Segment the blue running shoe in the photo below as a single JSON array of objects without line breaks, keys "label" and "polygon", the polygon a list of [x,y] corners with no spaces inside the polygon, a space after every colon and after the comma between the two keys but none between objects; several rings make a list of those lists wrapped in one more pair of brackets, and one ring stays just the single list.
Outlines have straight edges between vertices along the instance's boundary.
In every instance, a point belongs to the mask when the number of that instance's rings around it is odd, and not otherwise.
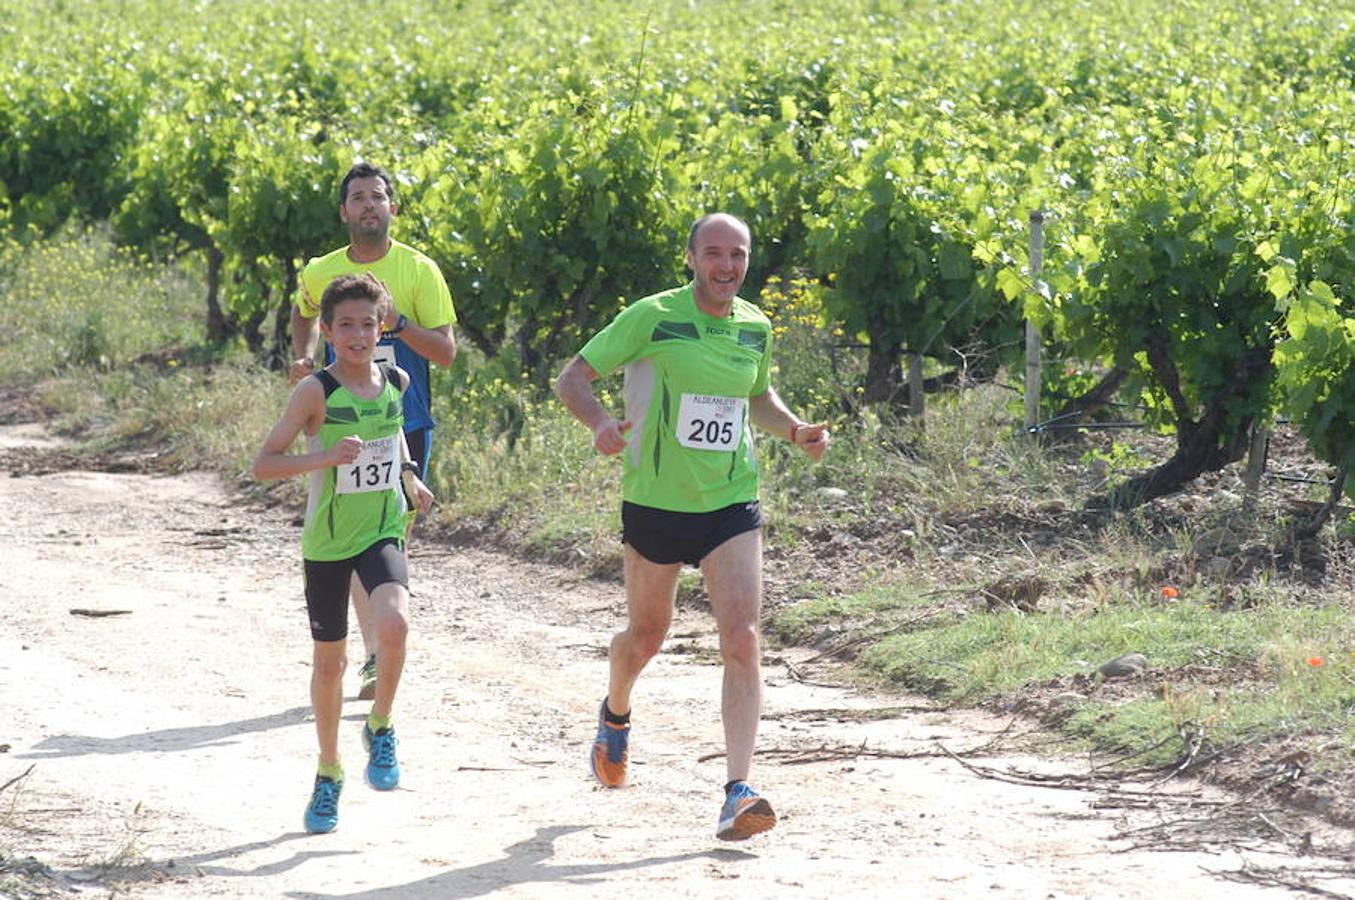
[{"label": "blue running shoe", "polygon": [[365,776],[367,783],[377,790],[393,790],[399,785],[400,769],[396,756],[395,748],[397,743],[393,728],[389,726],[380,728],[374,734],[365,723],[362,734],[364,747],[369,752],[369,761],[365,770]]},{"label": "blue running shoe", "polygon": [[591,770],[598,782],[607,788],[617,788],[622,786],[626,779],[628,760],[628,743],[630,724],[623,725],[607,722],[605,717],[606,700],[599,710],[599,723],[595,740],[590,749],[589,758]]},{"label": "blue running shoe", "polygon": [[312,796],[304,815],[304,824],[307,831],[314,834],[329,833],[336,828],[338,819],[337,810],[338,802],[343,786],[342,780],[336,780],[328,777],[317,775]]},{"label": "blue running shoe", "polygon": [[771,829],[775,824],[776,818],[769,802],[741,780],[729,790],[721,810],[717,827],[717,838],[731,841],[744,840],[754,835]]}]

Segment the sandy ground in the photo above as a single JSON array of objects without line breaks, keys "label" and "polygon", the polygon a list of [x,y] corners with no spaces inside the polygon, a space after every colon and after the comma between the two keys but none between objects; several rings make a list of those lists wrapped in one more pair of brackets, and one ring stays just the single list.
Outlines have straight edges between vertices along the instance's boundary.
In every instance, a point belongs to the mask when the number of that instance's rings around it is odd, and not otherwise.
[{"label": "sandy ground", "polygon": [[[1285,858],[1276,847],[1172,853],[1133,849],[1115,834],[1153,821],[1157,813],[1097,809],[1088,792],[1013,785],[975,775],[952,759],[852,757],[819,749],[855,746],[896,753],[984,746],[1012,723],[972,713],[929,710],[927,701],[828,686],[833,673],[817,669],[811,684],[791,676],[797,654],[769,651],[761,754],[752,779],[782,817],[776,830],[739,845],[713,837],[724,774],[712,622],[699,610],[681,610],[667,646],[636,690],[631,785],[615,792],[594,787],[584,759],[605,677],[605,645],[622,620],[619,587],[489,553],[416,544],[412,557],[413,635],[396,714],[404,776],[400,790],[382,795],[363,785],[359,730],[368,704],[348,700],[341,738],[348,776],[336,833],[310,837],[300,826],[316,759],[307,695],[310,655],[293,512],[242,507],[214,478],[73,472],[0,479],[0,587],[9,600],[0,627],[0,785],[33,770],[0,793],[0,858],[36,857],[50,874],[19,881],[0,872],[0,894],[173,897],[403,898],[652,896],[683,897],[1158,898],[1294,896],[1288,890],[1229,882],[1219,875],[1251,866],[1329,866],[1321,858]],[[986,766],[1065,770],[1078,762],[1029,758],[1005,755],[972,758]],[[32,425],[0,428],[0,448],[36,448],[46,438]],[[1355,893],[1355,879],[1319,881],[1332,896]],[[126,611],[92,618],[70,610]]]}]

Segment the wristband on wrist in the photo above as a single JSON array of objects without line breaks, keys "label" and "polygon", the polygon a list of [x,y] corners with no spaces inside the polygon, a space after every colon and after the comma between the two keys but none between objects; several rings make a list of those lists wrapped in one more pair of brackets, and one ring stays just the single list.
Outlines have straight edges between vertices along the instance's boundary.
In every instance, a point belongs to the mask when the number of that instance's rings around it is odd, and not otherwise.
[{"label": "wristband on wrist", "polygon": [[791,427],[789,434],[789,440],[792,444],[796,444],[796,438],[799,430],[806,424],[801,422],[796,422]]},{"label": "wristband on wrist", "polygon": [[412,485],[403,478],[407,472],[411,474],[418,480],[420,473],[420,466],[417,461],[407,460],[401,463],[399,479],[400,489],[408,508],[413,509],[417,507],[415,498],[411,493]]},{"label": "wristband on wrist", "polygon": [[389,335],[396,335],[403,331],[408,324],[408,320],[406,316],[401,313],[397,318],[395,326],[386,332]]}]

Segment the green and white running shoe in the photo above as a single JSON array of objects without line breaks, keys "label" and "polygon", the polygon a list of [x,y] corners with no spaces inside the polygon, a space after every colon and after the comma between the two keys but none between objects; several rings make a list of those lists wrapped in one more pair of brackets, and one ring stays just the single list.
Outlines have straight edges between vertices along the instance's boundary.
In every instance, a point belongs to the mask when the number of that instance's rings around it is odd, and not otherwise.
[{"label": "green and white running shoe", "polygon": [[377,674],[376,656],[373,654],[368,656],[359,672],[359,680],[360,684],[357,699],[362,700],[374,700]]}]

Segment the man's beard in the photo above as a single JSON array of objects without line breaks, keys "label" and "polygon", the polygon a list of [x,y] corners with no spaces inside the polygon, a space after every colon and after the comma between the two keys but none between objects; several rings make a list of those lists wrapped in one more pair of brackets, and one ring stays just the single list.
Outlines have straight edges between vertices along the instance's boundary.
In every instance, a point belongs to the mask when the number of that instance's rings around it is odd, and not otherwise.
[{"label": "man's beard", "polygon": [[387,236],[389,228],[388,223],[376,222],[378,223],[358,223],[357,227],[351,231],[352,236],[366,238],[383,238]]}]

